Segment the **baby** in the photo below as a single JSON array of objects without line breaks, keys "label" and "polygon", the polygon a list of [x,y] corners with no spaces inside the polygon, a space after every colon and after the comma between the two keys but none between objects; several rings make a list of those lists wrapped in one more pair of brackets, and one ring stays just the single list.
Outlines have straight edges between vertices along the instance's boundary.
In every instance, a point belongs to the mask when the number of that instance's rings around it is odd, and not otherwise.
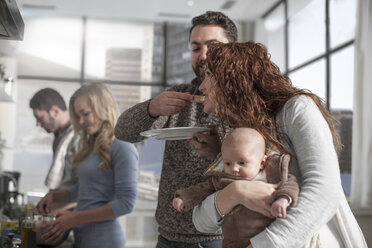
[{"label": "baby", "polygon": [[[265,141],[262,135],[254,129],[250,128],[237,128],[230,134],[226,138],[223,142],[221,149],[223,164],[223,172],[213,171],[206,172],[207,181],[190,187],[189,188],[176,191],[173,201],[173,207],[179,211],[188,211],[197,205],[209,195],[223,188],[235,180],[257,180],[272,183],[276,183],[281,182],[279,189],[273,195],[273,202],[271,206],[271,214],[275,217],[286,217],[287,207],[294,206],[297,201],[299,190],[296,178],[292,175],[288,173],[290,155],[274,155],[268,156],[265,154],[266,148]],[[260,232],[274,220],[248,209],[241,205],[240,204],[224,217],[224,223],[222,229],[224,237],[223,243],[223,247],[247,247],[250,243],[249,239]]]}]

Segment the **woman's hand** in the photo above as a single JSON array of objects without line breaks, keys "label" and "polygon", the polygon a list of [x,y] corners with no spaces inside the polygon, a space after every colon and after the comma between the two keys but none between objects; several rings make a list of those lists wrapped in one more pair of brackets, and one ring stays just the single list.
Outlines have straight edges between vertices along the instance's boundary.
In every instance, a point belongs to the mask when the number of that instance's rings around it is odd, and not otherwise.
[{"label": "woman's hand", "polygon": [[36,207],[37,211],[41,214],[46,214],[50,213],[51,209],[51,206],[53,202],[53,191],[51,191],[41,199],[38,203]]},{"label": "woman's hand", "polygon": [[216,199],[216,203],[217,207],[221,214],[225,215],[231,211],[236,205],[241,204],[247,208],[253,211],[258,212],[268,217],[273,218],[271,211],[272,194],[278,188],[279,184],[270,184],[259,181],[252,181],[238,180],[233,182],[226,187],[217,194]]},{"label": "woman's hand", "polygon": [[56,216],[56,220],[50,222],[40,226],[39,228],[49,230],[44,233],[41,237],[43,239],[47,242],[55,242],[59,240],[63,235],[63,234],[77,224],[76,219],[76,214],[79,212],[65,211],[61,211],[63,212],[58,212]]},{"label": "woman's hand", "polygon": [[195,133],[193,137],[193,138],[188,140],[191,147],[199,154],[204,157],[206,157],[210,159],[215,159],[217,156],[221,149],[221,142],[217,132],[214,126],[212,125],[208,125],[205,127],[210,128],[210,132],[209,135],[208,135],[201,133]]}]

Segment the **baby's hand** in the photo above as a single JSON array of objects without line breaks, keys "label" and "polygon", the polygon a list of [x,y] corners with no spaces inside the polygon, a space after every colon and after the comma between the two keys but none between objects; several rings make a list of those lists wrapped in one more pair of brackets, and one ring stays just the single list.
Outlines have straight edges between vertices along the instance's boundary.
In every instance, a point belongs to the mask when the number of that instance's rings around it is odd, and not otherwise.
[{"label": "baby's hand", "polygon": [[181,198],[177,197],[173,199],[173,203],[172,204],[175,209],[180,212],[181,212],[184,206],[184,202]]},{"label": "baby's hand", "polygon": [[286,210],[289,204],[289,199],[286,197],[281,197],[274,202],[271,207],[271,213],[274,217],[279,218],[277,217],[285,218],[286,216]]}]

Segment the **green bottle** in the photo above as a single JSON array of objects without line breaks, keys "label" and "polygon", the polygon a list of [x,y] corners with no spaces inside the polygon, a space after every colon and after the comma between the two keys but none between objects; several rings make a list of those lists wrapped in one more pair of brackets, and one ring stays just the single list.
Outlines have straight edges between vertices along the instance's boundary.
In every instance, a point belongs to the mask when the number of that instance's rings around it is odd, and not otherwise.
[{"label": "green bottle", "polygon": [[33,211],[33,207],[30,203],[25,206],[25,217],[22,222],[21,227],[21,248],[36,248],[36,222],[34,219],[32,209]]}]

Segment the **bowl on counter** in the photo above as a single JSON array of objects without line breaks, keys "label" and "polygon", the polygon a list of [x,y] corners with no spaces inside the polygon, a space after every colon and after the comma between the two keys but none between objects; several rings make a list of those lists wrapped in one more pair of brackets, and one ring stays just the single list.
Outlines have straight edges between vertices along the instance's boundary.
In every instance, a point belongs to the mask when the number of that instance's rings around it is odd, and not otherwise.
[{"label": "bowl on counter", "polygon": [[41,238],[42,235],[50,229],[42,229],[38,228],[38,227],[51,221],[53,221],[55,220],[55,216],[43,215],[34,215],[34,217],[36,224],[36,243],[38,246],[47,247],[52,247],[60,245],[61,243],[65,241],[69,234],[70,230],[66,231],[58,240],[52,242],[50,241],[46,242],[45,240]]}]

